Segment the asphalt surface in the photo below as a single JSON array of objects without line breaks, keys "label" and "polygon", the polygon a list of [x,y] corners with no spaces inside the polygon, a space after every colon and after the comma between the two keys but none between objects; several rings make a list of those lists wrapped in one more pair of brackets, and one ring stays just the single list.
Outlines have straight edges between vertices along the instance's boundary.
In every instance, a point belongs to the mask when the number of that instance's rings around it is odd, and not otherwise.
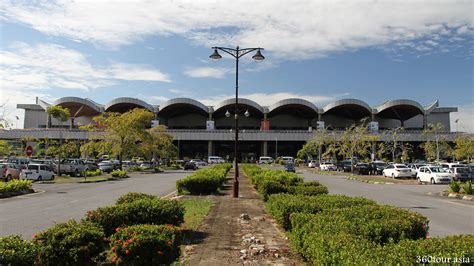
[{"label": "asphalt surface", "polygon": [[470,201],[455,199],[432,195],[428,195],[429,192],[436,194],[448,188],[448,185],[429,185],[375,184],[371,184],[353,180],[347,180],[345,176],[319,175],[306,170],[297,172],[307,181],[318,181],[328,187],[330,194],[342,194],[350,196],[362,196],[374,200],[379,203],[395,206],[420,213],[429,219],[429,235],[434,236],[440,236],[464,234],[474,234],[474,202]]},{"label": "asphalt surface", "polygon": [[70,219],[80,220],[88,210],[92,210],[101,206],[112,205],[119,196],[128,192],[142,192],[156,195],[163,196],[175,191],[176,181],[192,173],[189,171],[167,171],[163,173],[153,174],[131,174],[130,178],[120,180],[97,183],[73,184],[34,184],[33,187],[37,193],[5,199],[0,199],[0,236],[15,234],[23,235],[24,238],[30,239],[33,234],[52,226],[56,223],[64,222]]}]

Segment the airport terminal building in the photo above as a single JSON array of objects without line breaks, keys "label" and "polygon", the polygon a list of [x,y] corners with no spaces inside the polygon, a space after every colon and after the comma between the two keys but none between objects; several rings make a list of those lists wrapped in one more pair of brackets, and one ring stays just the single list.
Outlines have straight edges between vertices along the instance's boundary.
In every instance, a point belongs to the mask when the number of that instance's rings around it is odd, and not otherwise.
[{"label": "airport terminal building", "polygon": [[[416,144],[426,139],[422,132],[430,123],[441,123],[444,127],[444,133],[449,140],[454,140],[456,133],[450,133],[450,113],[458,111],[456,107],[440,107],[438,101],[424,106],[415,101],[406,99],[390,100],[376,106],[371,106],[359,99],[343,99],[332,102],[324,106],[318,106],[304,99],[292,98],[279,101],[269,106],[262,106],[249,99],[239,98],[239,126],[240,156],[245,160],[253,161],[260,156],[294,156],[306,141],[318,134],[318,129],[325,128],[337,138],[344,129],[363,120],[368,121],[372,132],[384,136],[392,130],[403,126],[406,130],[401,136],[401,140]],[[34,104],[18,104],[17,107],[25,110],[24,129],[4,131],[0,133],[1,139],[18,139],[25,136],[30,136],[40,138],[47,137],[51,139],[88,139],[91,133],[77,129],[79,126],[92,123],[92,118],[104,112],[125,112],[135,108],[144,108],[155,114],[154,124],[165,125],[169,134],[175,136],[175,143],[179,148],[179,158],[204,158],[209,155],[215,155],[229,159],[233,158],[234,124],[234,109],[235,99],[224,100],[213,106],[207,106],[196,100],[188,98],[179,98],[171,99],[157,106],[135,98],[116,98],[105,104],[99,104],[89,99],[76,97],[64,97],[50,104],[38,98]],[[63,123],[56,120],[48,121],[47,108],[53,104],[68,108],[71,114],[71,120]],[[247,111],[248,116],[242,115]]]}]

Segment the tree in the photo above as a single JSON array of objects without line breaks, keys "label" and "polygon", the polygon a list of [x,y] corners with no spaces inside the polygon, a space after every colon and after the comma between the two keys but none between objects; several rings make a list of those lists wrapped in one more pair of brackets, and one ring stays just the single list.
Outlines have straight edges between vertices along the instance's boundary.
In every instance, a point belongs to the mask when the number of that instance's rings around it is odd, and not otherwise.
[{"label": "tree", "polygon": [[10,155],[11,150],[12,148],[8,143],[8,142],[4,140],[0,140],[0,156],[6,156]]},{"label": "tree", "polygon": [[157,126],[147,130],[145,135],[139,147],[139,149],[143,156],[149,158],[153,158],[156,162],[158,158],[165,158],[174,157],[177,152],[177,147],[173,143],[173,137],[165,132],[166,127],[162,126]]},{"label": "tree", "polygon": [[80,150],[81,154],[86,154],[88,158],[89,157],[97,158],[101,156],[102,155],[109,154],[111,150],[111,144],[108,142],[104,141],[100,139],[93,139],[81,145]]},{"label": "tree", "polygon": [[351,171],[353,171],[353,159],[355,156],[366,157],[371,147],[371,143],[376,140],[377,137],[370,134],[366,126],[364,124],[359,126],[353,126],[345,130],[341,138],[341,145],[339,149],[339,154],[344,157],[351,159]]},{"label": "tree", "polygon": [[324,130],[318,130],[317,134],[310,140],[306,143],[303,145],[302,149],[299,150],[297,154],[297,158],[302,159],[309,157],[314,158],[312,157],[318,156],[318,159],[320,163],[321,161],[322,153],[322,149],[329,141],[328,137],[329,137],[326,129],[322,129]]},{"label": "tree", "polygon": [[447,142],[445,137],[440,134],[444,127],[440,122],[436,124],[429,124],[427,129],[423,131],[423,135],[427,136],[427,141],[421,146],[424,148],[426,156],[428,160],[436,159],[437,163],[440,159],[440,155],[448,156],[452,153],[452,149]]},{"label": "tree", "polygon": [[147,128],[151,127],[151,120],[153,119],[154,115],[147,110],[137,108],[122,114],[111,112],[104,113],[98,116],[93,119],[100,127],[104,131],[103,140],[110,144],[112,154],[118,156],[120,168],[122,167],[122,160],[125,155],[135,155],[138,151],[138,143],[142,142],[145,138]]},{"label": "tree", "polygon": [[458,136],[455,140],[455,145],[454,154],[457,160],[460,160],[467,159],[469,163],[474,156],[474,139],[470,136]]},{"label": "tree", "polygon": [[78,145],[77,141],[71,140],[67,140],[63,143],[56,141],[50,141],[49,143],[49,147],[45,150],[45,154],[49,156],[55,157],[58,159],[57,172],[57,176],[60,176],[60,172],[61,162],[63,158],[75,158],[79,157]]},{"label": "tree", "polygon": [[51,128],[51,123],[52,125],[51,118],[51,117],[55,118],[62,122],[63,122],[67,121],[70,117],[70,112],[68,108],[64,108],[58,105],[54,105],[56,106],[51,106],[47,108],[48,117],[47,126],[49,128]]}]

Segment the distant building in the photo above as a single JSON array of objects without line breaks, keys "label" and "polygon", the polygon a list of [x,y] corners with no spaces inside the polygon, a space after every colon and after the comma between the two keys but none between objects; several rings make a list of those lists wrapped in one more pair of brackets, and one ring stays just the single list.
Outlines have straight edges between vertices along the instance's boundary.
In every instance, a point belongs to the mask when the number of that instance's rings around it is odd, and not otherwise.
[{"label": "distant building", "polygon": [[[456,107],[439,107],[438,100],[424,107],[412,99],[390,100],[373,107],[360,100],[354,99],[343,99],[332,102],[321,108],[304,99],[285,99],[268,106],[262,106],[251,100],[241,98],[239,102],[239,109],[242,114],[248,110],[249,116],[240,115],[239,122],[241,146],[240,150],[242,158],[252,161],[261,156],[289,155],[294,156],[304,143],[316,134],[318,128],[326,128],[337,136],[341,130],[363,120],[370,123],[371,129],[378,133],[404,126],[406,130],[401,140],[419,143],[425,139],[421,132],[430,123],[441,123],[449,138],[453,139],[455,134],[450,132],[450,113],[458,111]],[[225,116],[228,110],[233,115],[235,99],[227,99],[214,106],[207,106],[194,99],[184,98],[177,98],[166,101],[159,106],[150,104],[135,98],[117,98],[104,105],[96,103],[92,100],[75,97],[64,97],[51,104],[37,98],[36,104],[18,104],[17,107],[25,110],[24,130],[16,130],[0,133],[0,138],[19,138],[23,135],[54,138],[68,138],[87,139],[90,133],[78,130],[78,126],[92,123],[92,118],[104,112],[125,112],[135,108],[144,108],[155,114],[155,123],[167,126],[168,132],[175,136],[175,142],[179,147],[181,157],[205,157],[209,155],[216,155],[226,158],[233,157],[233,136],[234,118]],[[46,129],[48,118],[46,110],[50,105],[58,105],[69,109],[72,117],[69,121],[63,123],[52,118],[50,129]]]}]

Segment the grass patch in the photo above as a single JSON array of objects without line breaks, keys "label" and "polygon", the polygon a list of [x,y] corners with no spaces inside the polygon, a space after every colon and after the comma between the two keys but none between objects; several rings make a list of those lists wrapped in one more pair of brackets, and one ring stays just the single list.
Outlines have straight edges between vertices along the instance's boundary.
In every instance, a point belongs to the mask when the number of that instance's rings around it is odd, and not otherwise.
[{"label": "grass patch", "polygon": [[86,180],[82,179],[82,180],[78,182],[83,183],[88,183],[101,182],[111,180],[113,179],[106,177],[88,177]]},{"label": "grass patch", "polygon": [[315,169],[314,168],[314,173],[321,175],[344,175],[344,173],[336,171],[326,171]]},{"label": "grass patch", "polygon": [[207,199],[186,199],[182,201],[185,208],[184,223],[181,227],[191,230],[197,230],[197,229],[209,211],[212,205],[212,201]]},{"label": "grass patch", "polygon": [[416,180],[412,179],[394,179],[381,176],[358,175],[357,175],[353,175],[355,176],[348,176],[352,179],[354,179],[365,182],[377,182],[386,183],[405,184],[416,184]]}]

